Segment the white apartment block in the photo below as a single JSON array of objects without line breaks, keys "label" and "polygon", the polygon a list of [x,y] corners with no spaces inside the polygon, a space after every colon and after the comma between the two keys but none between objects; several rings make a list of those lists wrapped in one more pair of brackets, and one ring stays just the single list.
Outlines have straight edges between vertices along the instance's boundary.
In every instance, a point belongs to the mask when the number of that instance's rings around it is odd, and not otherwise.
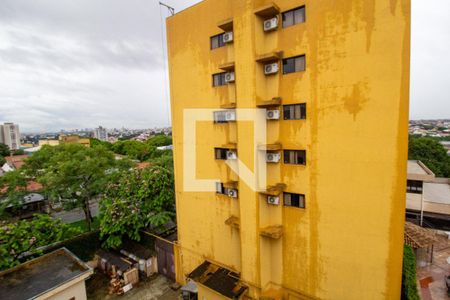
[{"label": "white apartment block", "polygon": [[19,127],[17,124],[11,123],[5,123],[2,125],[0,125],[0,143],[6,144],[11,150],[15,150],[20,148],[20,136]]}]

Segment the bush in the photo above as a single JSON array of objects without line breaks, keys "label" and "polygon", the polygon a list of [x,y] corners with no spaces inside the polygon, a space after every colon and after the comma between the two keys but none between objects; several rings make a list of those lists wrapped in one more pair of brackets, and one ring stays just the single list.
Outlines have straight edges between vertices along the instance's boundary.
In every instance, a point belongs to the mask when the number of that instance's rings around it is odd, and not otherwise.
[{"label": "bush", "polygon": [[419,297],[418,291],[416,275],[416,260],[414,252],[411,246],[405,245],[404,248],[403,263],[402,286],[402,300],[420,300],[420,295]]}]

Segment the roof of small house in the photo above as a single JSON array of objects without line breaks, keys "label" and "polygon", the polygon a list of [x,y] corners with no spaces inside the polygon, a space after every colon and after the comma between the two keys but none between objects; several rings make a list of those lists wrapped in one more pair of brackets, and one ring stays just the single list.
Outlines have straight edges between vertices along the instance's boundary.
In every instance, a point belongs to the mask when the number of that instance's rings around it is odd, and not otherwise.
[{"label": "roof of small house", "polygon": [[5,300],[28,299],[34,299],[47,293],[73,280],[77,279],[82,280],[80,277],[88,278],[93,273],[92,269],[64,247],[55,251],[24,263],[20,265],[2,272],[0,272],[0,299]]},{"label": "roof of small house", "polygon": [[437,241],[434,231],[421,227],[410,222],[405,222],[405,226],[404,243],[410,246],[415,249],[427,247],[431,245]]},{"label": "roof of small house", "polygon": [[140,259],[144,259],[146,260],[152,257],[154,253],[151,250],[136,242],[128,239],[122,243],[121,250],[124,250],[129,253],[134,255]]},{"label": "roof of small house", "polygon": [[109,264],[115,265],[120,271],[124,272],[130,269],[132,265],[132,264],[119,255],[109,251],[107,251],[100,249],[96,254],[102,259],[106,260]]},{"label": "roof of small house", "polygon": [[219,266],[207,261],[205,261],[190,273],[188,277],[196,282],[205,286],[231,299],[236,299],[240,297],[248,288],[240,283],[240,278],[239,274],[225,268]]},{"label": "roof of small house", "polygon": [[6,156],[5,159],[9,165],[15,168],[16,169],[20,169],[24,164],[25,163],[24,160],[30,156],[27,155],[17,155],[13,156]]}]

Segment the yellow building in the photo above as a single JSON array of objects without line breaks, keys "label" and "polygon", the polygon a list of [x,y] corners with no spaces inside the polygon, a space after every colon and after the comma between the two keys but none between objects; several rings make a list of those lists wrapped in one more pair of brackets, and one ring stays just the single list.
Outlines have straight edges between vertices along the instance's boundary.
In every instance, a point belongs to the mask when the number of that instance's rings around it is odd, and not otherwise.
[{"label": "yellow building", "polygon": [[58,146],[59,144],[59,140],[54,140],[46,139],[44,140],[39,140],[39,146],[47,145],[54,146]]},{"label": "yellow building", "polygon": [[80,136],[76,135],[60,135],[58,140],[39,140],[39,146],[48,145],[52,146],[56,146],[62,144],[79,144],[83,145],[87,147],[90,147],[90,139],[88,138],[81,138]]},{"label": "yellow building", "polygon": [[[197,283],[200,300],[228,298],[263,299],[400,299],[405,201],[408,123],[410,40],[410,0],[280,0],[275,3],[262,0],[205,0],[169,18],[167,25],[174,146],[178,239],[175,255],[177,280],[185,284],[190,278]],[[255,148],[260,150],[267,161],[267,189],[258,191],[242,178],[245,168],[256,172]],[[253,137],[263,130],[250,121],[239,119],[249,109],[267,109],[266,145],[256,145]],[[197,180],[219,180],[216,190],[202,190],[188,185],[188,172],[194,172]],[[199,120],[191,128],[192,109],[212,109],[211,119]],[[237,172],[232,171],[230,160],[242,161]],[[194,156],[188,141],[196,133]]]},{"label": "yellow building", "polygon": [[87,147],[90,147],[90,139],[88,138],[81,138],[80,136],[76,135],[60,135],[59,138],[60,143],[63,144],[79,144],[83,145]]}]

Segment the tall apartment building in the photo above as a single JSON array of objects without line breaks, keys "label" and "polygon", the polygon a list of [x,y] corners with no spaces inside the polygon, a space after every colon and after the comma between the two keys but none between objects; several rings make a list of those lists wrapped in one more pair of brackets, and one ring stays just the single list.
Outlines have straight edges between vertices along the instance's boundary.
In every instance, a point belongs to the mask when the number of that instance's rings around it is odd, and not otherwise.
[{"label": "tall apartment building", "polygon": [[[174,149],[178,238],[175,254],[177,281],[184,284],[190,280],[196,284],[200,299],[318,299],[400,299],[407,156],[410,50],[410,0],[281,0],[273,2],[262,0],[205,0],[167,19],[167,25]],[[267,189],[255,190],[242,176],[244,170],[256,171],[255,150],[258,158],[267,160]],[[255,145],[254,137],[263,127],[241,118],[250,109],[266,109],[267,143]],[[198,180],[218,180],[216,190],[197,190],[187,183],[191,171]],[[211,118],[191,124],[194,109],[212,109]],[[236,173],[230,169],[231,160],[242,162]],[[196,133],[194,154],[187,140]],[[195,159],[195,172],[190,163]]]},{"label": "tall apartment building", "polygon": [[107,141],[108,139],[108,134],[105,127],[104,129],[102,126],[98,126],[100,127],[94,129],[94,138],[98,139],[102,141]]},{"label": "tall apartment building", "polygon": [[0,125],[0,143],[2,143],[6,145],[12,150],[16,150],[20,148],[20,138],[19,125],[12,123],[5,123],[2,125]]}]

